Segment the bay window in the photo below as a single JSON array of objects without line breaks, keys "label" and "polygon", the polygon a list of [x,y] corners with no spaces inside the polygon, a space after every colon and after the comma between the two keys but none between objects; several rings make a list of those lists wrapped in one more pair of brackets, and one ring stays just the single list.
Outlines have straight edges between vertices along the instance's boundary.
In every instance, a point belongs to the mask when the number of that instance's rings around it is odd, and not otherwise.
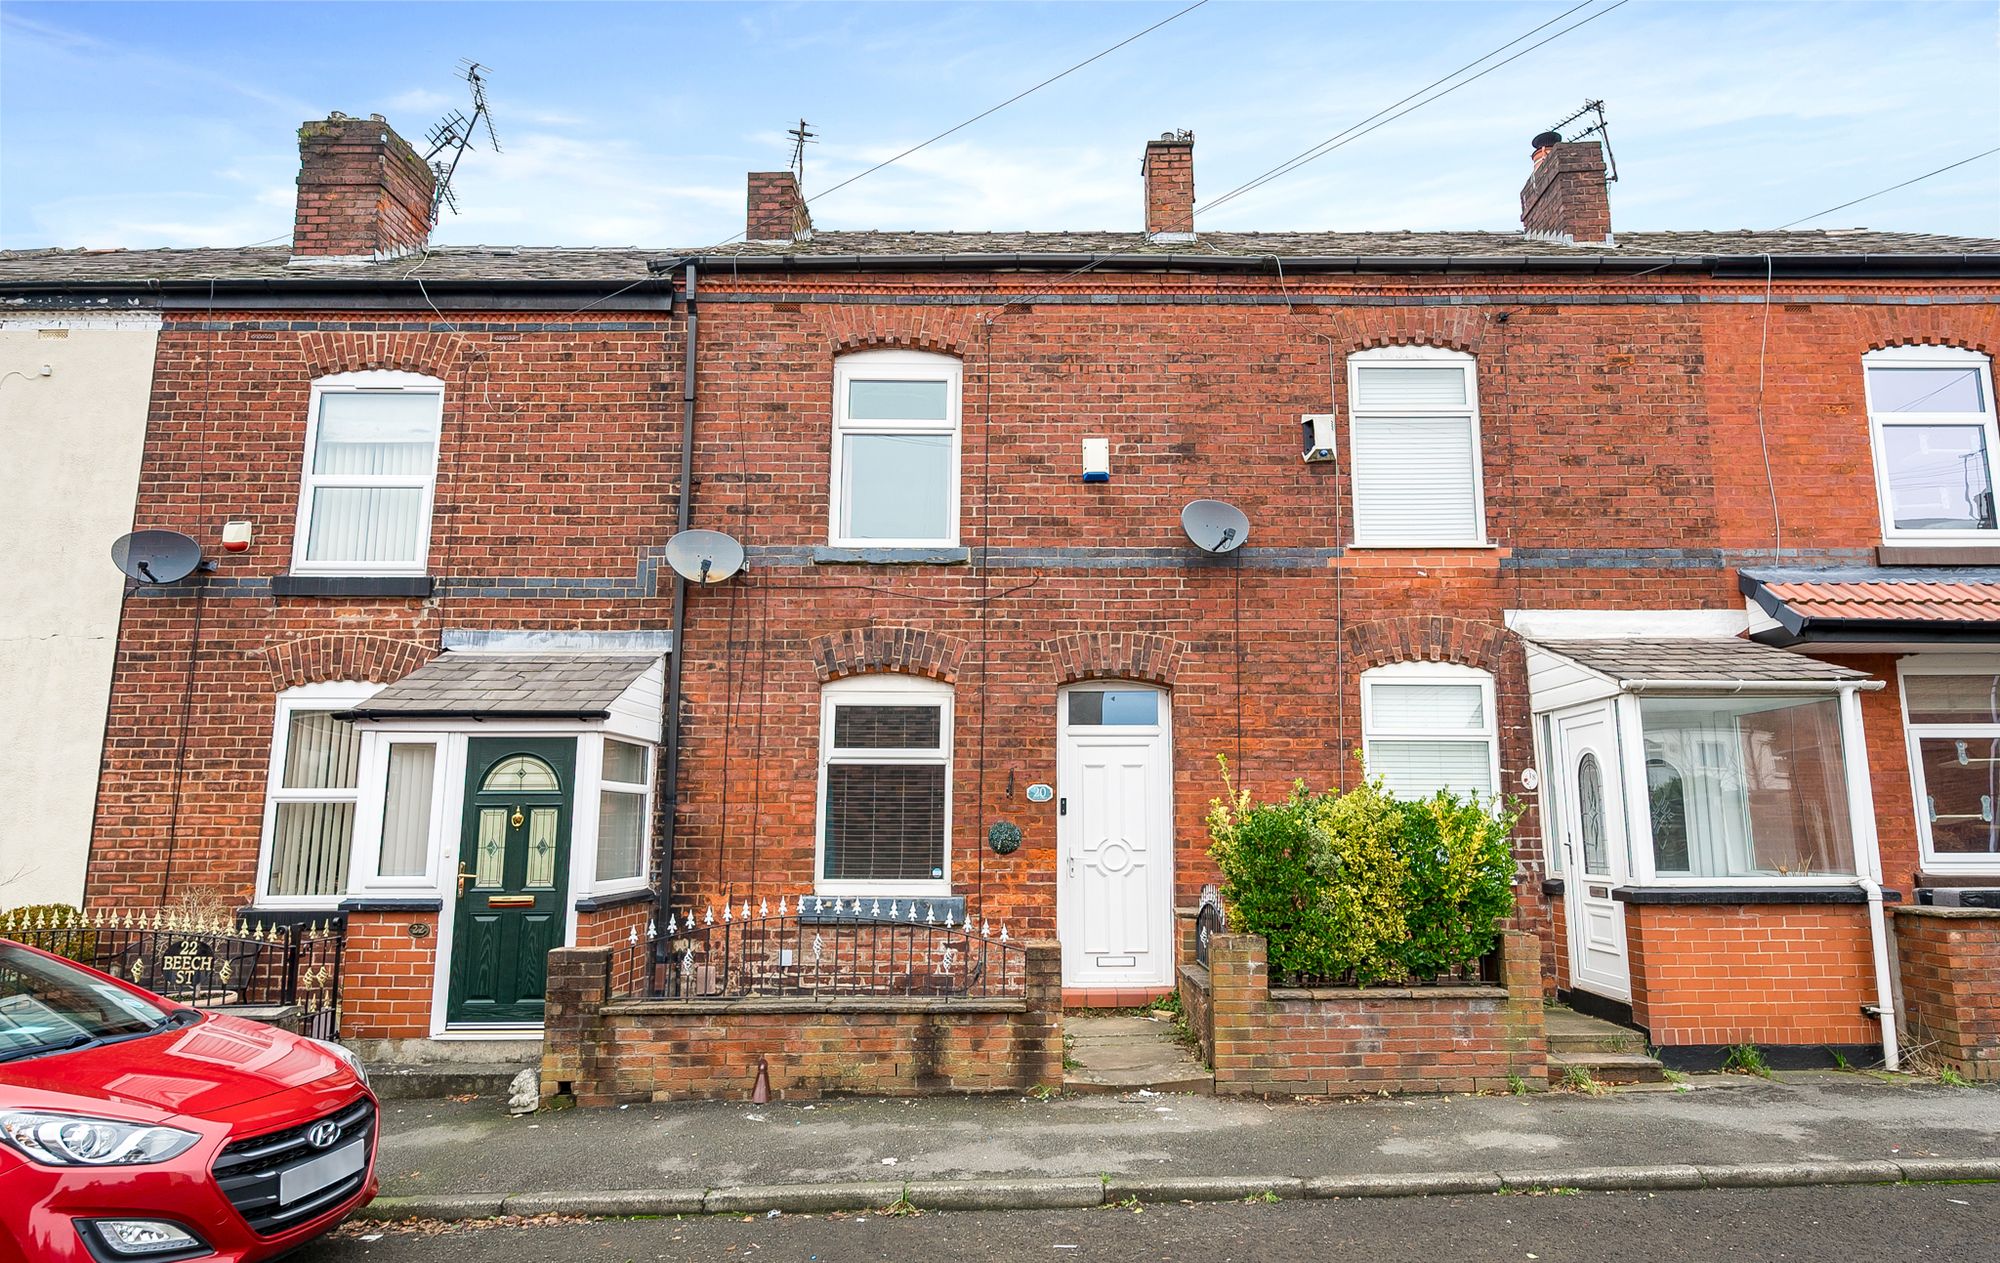
[{"label": "bay window", "polygon": [[949,685],[907,676],[869,676],[837,681],[823,689],[817,889],[822,893],[949,894],[948,868],[951,785],[952,696]]},{"label": "bay window", "polygon": [[639,744],[607,737],[604,741],[600,787],[595,882],[601,885],[636,881],[644,875],[650,799],[649,748]]},{"label": "bay window", "polygon": [[1905,666],[1902,681],[1905,720],[1924,867],[1942,872],[2000,870],[2000,745],[2000,663],[1990,668]]}]

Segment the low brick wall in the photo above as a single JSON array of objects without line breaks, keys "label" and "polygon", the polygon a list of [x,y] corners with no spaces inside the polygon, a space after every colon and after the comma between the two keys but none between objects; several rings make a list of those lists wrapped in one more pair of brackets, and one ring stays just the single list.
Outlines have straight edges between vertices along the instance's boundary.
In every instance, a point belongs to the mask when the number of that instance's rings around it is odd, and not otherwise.
[{"label": "low brick wall", "polygon": [[[370,1040],[424,1038],[430,1034],[433,988],[437,964],[438,912],[363,911],[348,912],[341,987],[341,1031],[344,1038]],[[412,935],[412,926],[422,926],[422,934]]]},{"label": "low brick wall", "polygon": [[1025,946],[1026,991],[1021,999],[970,999],[896,996],[837,998],[790,997],[723,1000],[612,999],[611,974],[615,951],[605,947],[561,949],[550,953],[542,1078],[543,1097],[571,1094],[581,1106],[693,1099],[748,1099],[754,1088],[760,1061],[767,1066],[772,1098],[797,1100],[832,1095],[904,1096],[952,1093],[1015,1092],[1063,1082],[1061,955],[1053,942]]},{"label": "low brick wall", "polygon": [[1906,1052],[1948,1066],[1971,1081],[2000,1082],[2000,910],[1911,906],[1892,910],[1901,986],[1903,1027],[1908,1045]]},{"label": "low brick wall", "polygon": [[1269,987],[1264,938],[1251,935],[1217,935],[1210,943],[1208,967],[1183,965],[1180,990],[1184,1007],[1214,1071],[1217,1094],[1314,1095],[1389,1092],[1466,1092],[1508,1089],[1513,1078],[1538,1087],[1548,1081],[1541,956],[1536,935],[1507,930],[1502,940],[1502,983],[1413,987],[1286,989]]}]

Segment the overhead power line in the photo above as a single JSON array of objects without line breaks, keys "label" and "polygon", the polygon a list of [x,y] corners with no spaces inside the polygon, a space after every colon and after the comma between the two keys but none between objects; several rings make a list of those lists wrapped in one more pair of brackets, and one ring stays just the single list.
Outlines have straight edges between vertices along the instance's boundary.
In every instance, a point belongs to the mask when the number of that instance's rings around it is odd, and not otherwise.
[{"label": "overhead power line", "polygon": [[[1211,210],[1334,151],[1410,113],[1444,97],[1619,8],[1631,0],[1618,0],[1504,59],[1429,96],[1422,95],[1594,2],[1586,0],[1498,47],[1460,68],[1298,155],[1193,209],[1196,214]],[[1423,98],[1398,109],[1419,96]]]},{"label": "overhead power line", "polygon": [[1787,229],[1859,204],[1912,185],[1987,157],[2000,153],[1999,145],[1934,170],[1816,213],[1780,225],[1779,230]]}]

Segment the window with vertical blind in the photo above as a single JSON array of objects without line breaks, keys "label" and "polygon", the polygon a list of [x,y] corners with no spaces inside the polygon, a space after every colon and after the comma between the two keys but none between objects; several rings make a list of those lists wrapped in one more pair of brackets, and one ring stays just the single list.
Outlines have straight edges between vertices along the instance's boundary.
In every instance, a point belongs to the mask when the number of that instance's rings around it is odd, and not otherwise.
[{"label": "window with vertical blind", "polygon": [[370,371],[335,375],[314,382],[292,570],[307,574],[415,574],[426,570],[441,418],[443,385],[436,379],[400,372]]},{"label": "window with vertical blind", "polygon": [[318,684],[290,690],[279,697],[266,811],[258,902],[278,906],[332,906],[345,894],[359,793],[361,737],[352,724],[334,717],[371,696],[378,686],[368,684]]},{"label": "window with vertical blind", "polygon": [[1381,778],[1389,794],[1406,799],[1424,798],[1442,789],[1460,795],[1494,796],[1499,779],[1493,681],[1488,673],[1472,668],[1442,663],[1402,663],[1371,669],[1362,675],[1363,753],[1368,776]]},{"label": "window with vertical blind", "polygon": [[836,361],[830,535],[833,544],[929,546],[958,543],[960,362],[950,356],[883,349],[846,355]]},{"label": "window with vertical blind", "polygon": [[1886,537],[1911,541],[2000,543],[2000,515],[1996,515],[1993,462],[2000,445],[1990,363],[1985,355],[1955,347],[1903,346],[1873,351],[1864,357],[1864,382],[1874,448],[1883,525]]},{"label": "window with vertical blind", "polygon": [[605,884],[638,879],[644,875],[650,783],[648,746],[606,737],[602,762],[595,882]]},{"label": "window with vertical blind", "polygon": [[837,681],[823,690],[820,786],[818,889],[824,893],[948,893],[952,717],[952,691],[947,684],[907,676],[870,676]]},{"label": "window with vertical blind", "polygon": [[384,878],[423,877],[428,873],[438,766],[438,748],[435,742],[394,740],[387,748],[383,814],[377,875]]},{"label": "window with vertical blind", "polygon": [[1349,357],[1350,480],[1353,491],[1354,543],[1360,546],[1478,546],[1486,544],[1475,364],[1471,356],[1438,348],[1394,347],[1364,351]]}]

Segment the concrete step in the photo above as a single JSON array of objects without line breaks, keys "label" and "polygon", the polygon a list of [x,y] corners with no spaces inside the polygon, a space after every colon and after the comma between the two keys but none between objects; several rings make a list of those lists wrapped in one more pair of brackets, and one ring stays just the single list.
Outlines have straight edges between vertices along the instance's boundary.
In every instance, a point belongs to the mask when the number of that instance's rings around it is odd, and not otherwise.
[{"label": "concrete step", "polygon": [[1098,1016],[1070,1016],[1065,1018],[1066,1049],[1065,1092],[1085,1094],[1128,1094],[1142,1089],[1156,1092],[1211,1093],[1214,1078],[1187,1049],[1175,1042],[1173,1023],[1127,1014]]},{"label": "concrete step", "polygon": [[1638,1031],[1564,1008],[1550,1008],[1546,1014],[1547,1039],[1551,1052],[1575,1054],[1594,1053],[1643,1053],[1647,1050],[1644,1036]]},{"label": "concrete step", "polygon": [[1599,1084],[1622,1084],[1655,1083],[1664,1081],[1664,1068],[1659,1061],[1642,1053],[1616,1052],[1594,1052],[1562,1053],[1551,1051],[1549,1058],[1549,1073],[1551,1086],[1559,1086],[1570,1071],[1579,1067]]},{"label": "concrete step", "polygon": [[369,1066],[369,1081],[378,1097],[384,1100],[440,1099],[468,1095],[496,1097],[504,1108],[512,1080],[526,1066],[521,1064],[441,1063],[437,1064]]}]

